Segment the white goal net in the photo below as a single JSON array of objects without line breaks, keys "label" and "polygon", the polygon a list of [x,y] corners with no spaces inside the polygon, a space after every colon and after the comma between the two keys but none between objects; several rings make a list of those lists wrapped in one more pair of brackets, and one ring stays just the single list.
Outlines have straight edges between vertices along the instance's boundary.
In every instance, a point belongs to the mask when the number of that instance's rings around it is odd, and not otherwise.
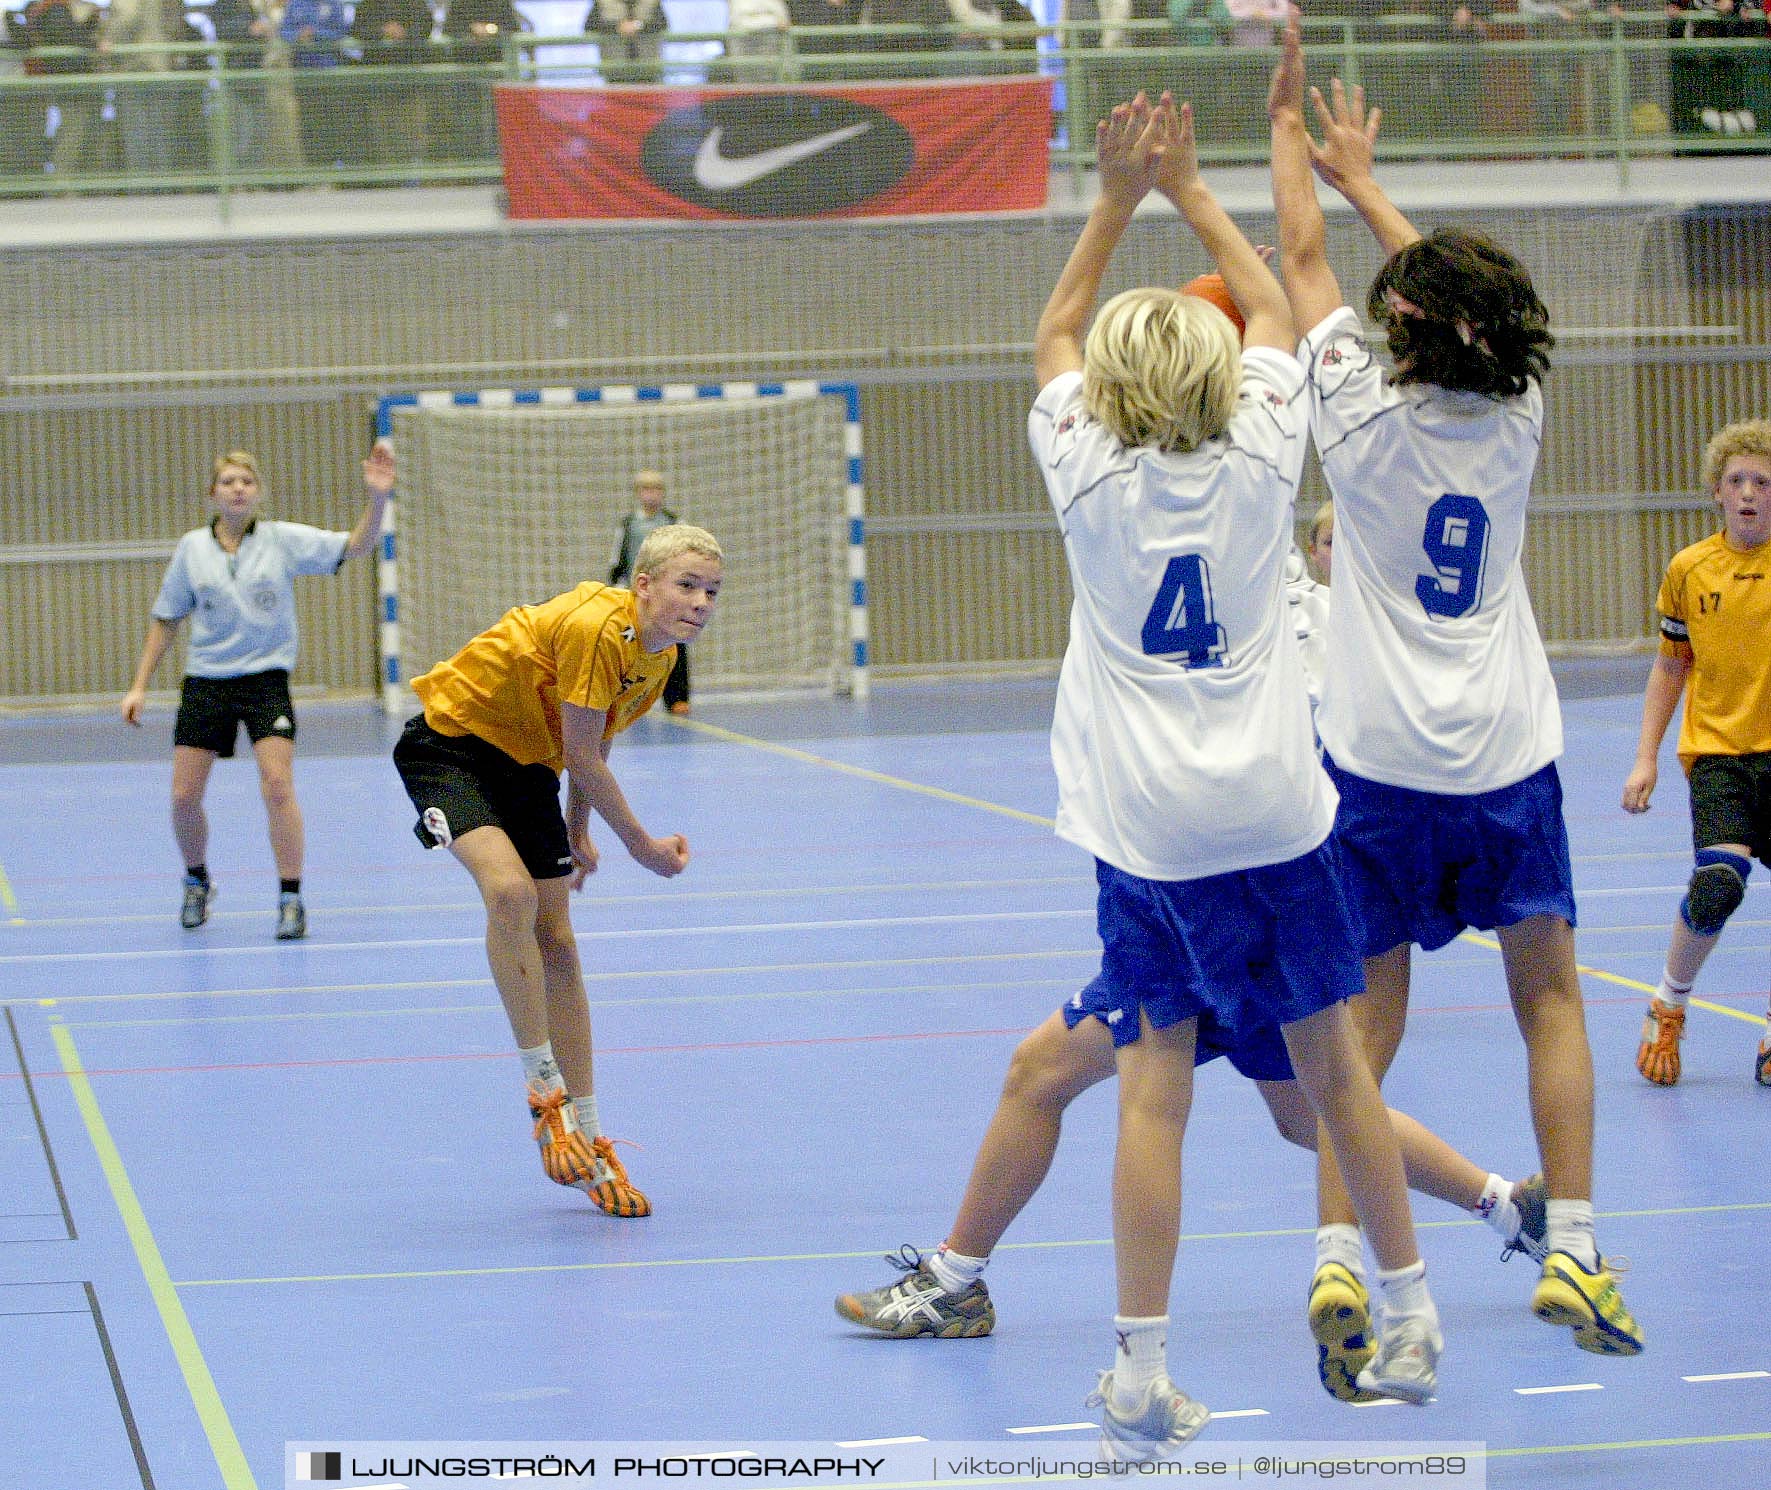
[{"label": "white goal net", "polygon": [[714,621],[693,648],[696,689],[826,688],[865,693],[866,641],[858,399],[851,385],[805,383],[426,393],[385,399],[378,423],[397,448],[396,525],[383,556],[383,678],[389,708],[405,707],[404,685],[518,604],[538,603],[587,579],[608,580],[622,518],[632,509],[634,473],[652,469],[664,475],[667,510],[714,533],[726,555],[724,585]]}]

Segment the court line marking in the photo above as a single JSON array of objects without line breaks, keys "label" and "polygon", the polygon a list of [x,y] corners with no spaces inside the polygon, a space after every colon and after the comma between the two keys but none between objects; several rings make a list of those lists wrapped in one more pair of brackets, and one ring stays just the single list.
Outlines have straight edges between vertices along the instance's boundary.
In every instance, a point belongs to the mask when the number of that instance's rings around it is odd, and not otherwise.
[{"label": "court line marking", "polygon": [[[671,937],[765,935],[785,932],[818,933],[903,927],[1093,918],[1097,912],[1092,906],[1047,909],[890,917],[840,918],[783,922],[732,924],[710,923],[669,928]],[[205,958],[287,955],[287,949],[274,942],[226,947],[192,946],[99,952],[24,953],[0,955],[0,965],[130,962],[190,958],[195,951]],[[484,931],[472,936],[363,941],[302,941],[304,954],[357,954],[386,950],[484,946]],[[613,942],[657,939],[664,927],[575,930],[578,942]]]},{"label": "court line marking", "polygon": [[[186,1288],[414,1280],[690,1267],[844,1261],[879,1258],[878,1247],[855,1251],[742,1255],[491,1266],[468,1268],[175,1280],[173,1287]],[[1771,1201],[1595,1212],[1596,1219],[1651,1219],[1710,1214],[1727,1215],[1771,1211]],[[1313,1226],[1182,1234],[1183,1242],[1226,1242],[1315,1236]],[[996,1251],[1048,1251],[1079,1248],[1112,1248],[1112,1237],[999,1243]],[[1478,1227],[1487,1224],[1472,1216],[1415,1222],[1416,1230]]]},{"label": "court line marking", "polygon": [[1716,1373],[1683,1376],[1681,1379],[1689,1383],[1703,1383],[1752,1379],[1760,1379],[1771,1377],[1771,1371],[1761,1370],[1749,1370],[1736,1372]]},{"label": "court line marking", "polygon": [[1049,829],[1054,826],[1053,819],[988,801],[846,763],[810,752],[772,742],[699,720],[675,718],[671,721],[675,726],[806,764],[943,801],[969,807]]},{"label": "court line marking", "polygon": [[[1657,990],[1654,985],[1577,962],[1576,972],[1605,982],[1650,994]],[[1763,1023],[1763,1017],[1696,997],[1688,999],[1690,1006],[1737,1019],[1756,1025]],[[1499,942],[1481,933],[1466,930],[1460,934],[1460,939],[1499,951]]]},{"label": "court line marking", "polygon": [[71,1209],[38,1099],[12,1008],[8,1005],[3,1012],[31,1113],[34,1121],[66,1232],[67,1241],[79,1240]]},{"label": "court line marking", "polygon": [[1514,1394],[1528,1396],[1597,1391],[1603,1391],[1602,1383],[1576,1383],[1572,1384],[1512,1388]]},{"label": "court line marking", "polygon": [[88,1280],[82,1285],[137,1468],[143,1490],[156,1490],[148,1460],[94,1285]]},{"label": "court line marking", "polygon": [[222,1478],[225,1490],[257,1490],[257,1485],[189,1321],[120,1154],[100,1108],[70,1031],[58,1021],[49,1028],[77,1105],[127,1233]]},{"label": "court line marking", "polygon": [[[1032,888],[1063,884],[1087,885],[1087,873],[1065,875],[929,882],[886,881],[845,886],[814,883],[798,886],[759,886],[741,889],[673,890],[668,903],[779,899],[802,895],[853,897],[874,893],[942,893],[957,891]],[[481,902],[468,900],[414,904],[407,903],[386,905],[328,904],[308,898],[309,908],[327,916],[384,916],[410,914],[479,913],[484,909]],[[130,923],[159,924],[171,919],[167,912],[135,914],[17,918],[11,924],[35,929]],[[598,896],[593,903],[599,909],[631,905],[657,906],[661,901],[657,893]],[[210,910],[209,922],[264,920],[273,908]]]},{"label": "court line marking", "polygon": [[1099,1429],[1100,1423],[1091,1421],[1074,1423],[1012,1427],[1004,1429],[1008,1434],[1025,1435]]},{"label": "court line marking", "polygon": [[3,908],[11,925],[20,926],[27,924],[19,913],[19,904],[3,865],[0,865],[0,908]]},{"label": "court line marking", "polygon": [[1213,1410],[1209,1412],[1210,1419],[1215,1420],[1269,1416],[1270,1414],[1267,1409],[1252,1408],[1248,1409],[1221,1411]]},{"label": "court line marking", "polygon": [[835,1447],[849,1449],[866,1447],[899,1445],[930,1442],[924,1435],[905,1435],[899,1436],[847,1441],[837,1441]]}]

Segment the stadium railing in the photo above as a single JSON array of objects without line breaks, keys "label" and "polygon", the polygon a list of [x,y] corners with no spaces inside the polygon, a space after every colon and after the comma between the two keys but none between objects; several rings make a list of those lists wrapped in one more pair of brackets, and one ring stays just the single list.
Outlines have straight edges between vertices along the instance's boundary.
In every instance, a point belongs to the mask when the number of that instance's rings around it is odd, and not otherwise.
[{"label": "stadium railing", "polygon": [[[1084,170],[1092,155],[1092,123],[1110,104],[1143,87],[1194,97],[1201,116],[1202,156],[1212,164],[1254,163],[1265,159],[1264,97],[1273,54],[1269,46],[1187,44],[1168,21],[1120,23],[1104,48],[1100,21],[976,30],[895,26],[794,28],[774,56],[734,55],[727,32],[667,33],[660,65],[602,61],[590,36],[505,35],[497,63],[465,62],[446,39],[431,43],[424,63],[362,65],[359,47],[342,46],[339,67],[291,66],[287,47],[204,42],[92,49],[0,50],[0,197],[117,193],[496,182],[500,173],[489,91],[496,80],[563,86],[651,82],[811,83],[951,78],[1039,71],[1057,79],[1053,164]],[[1626,179],[1631,161],[1677,153],[1759,152],[1771,148],[1771,43],[1764,39],[1668,40],[1661,15],[1599,15],[1544,31],[1498,16],[1486,41],[1447,43],[1437,18],[1405,14],[1369,19],[1314,18],[1307,26],[1313,75],[1364,83],[1387,113],[1380,154],[1393,159],[1587,158],[1611,161]]]}]

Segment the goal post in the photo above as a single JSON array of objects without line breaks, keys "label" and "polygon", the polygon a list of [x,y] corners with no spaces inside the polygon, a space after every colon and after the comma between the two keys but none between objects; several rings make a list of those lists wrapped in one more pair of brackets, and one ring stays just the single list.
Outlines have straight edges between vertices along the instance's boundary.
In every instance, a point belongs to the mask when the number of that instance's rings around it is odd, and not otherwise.
[{"label": "goal post", "polygon": [[390,714],[411,708],[408,682],[519,604],[536,603],[609,572],[621,520],[632,507],[634,473],[654,469],[664,476],[666,508],[714,533],[726,555],[725,582],[715,623],[693,647],[696,686],[733,689],[821,687],[865,698],[869,671],[862,439],[858,388],[847,382],[800,381],[437,390],[387,396],[377,405],[377,436],[392,441],[398,453],[398,490],[387,510],[379,567],[382,697]]}]

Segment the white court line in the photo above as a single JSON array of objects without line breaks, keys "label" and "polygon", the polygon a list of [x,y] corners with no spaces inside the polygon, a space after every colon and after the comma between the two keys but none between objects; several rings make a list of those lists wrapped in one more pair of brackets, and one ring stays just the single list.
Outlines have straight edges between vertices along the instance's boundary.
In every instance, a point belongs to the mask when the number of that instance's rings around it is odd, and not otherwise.
[{"label": "white court line", "polygon": [[1023,1435],[1099,1429],[1100,1424],[1093,1421],[1062,1424],[1010,1427],[1005,1430],[1008,1434]]},{"label": "white court line", "polygon": [[1351,1407],[1362,1409],[1388,1407],[1397,1407],[1410,1405],[1398,1399],[1385,1397],[1367,1402],[1353,1402],[1345,1404]]},{"label": "white court line", "polygon": [[1603,1385],[1596,1383],[1581,1383],[1561,1385],[1518,1388],[1511,1389],[1518,1395],[1543,1395],[1603,1390]]},{"label": "white court line", "polygon": [[835,1446],[846,1449],[879,1446],[887,1446],[930,1442],[924,1435],[908,1435],[904,1436],[838,1442]]},{"label": "white court line", "polygon": [[1243,1409],[1239,1410],[1219,1411],[1211,1411],[1208,1416],[1213,1420],[1254,1417],[1271,1415],[1264,1409]]},{"label": "white court line", "polygon": [[[698,934],[724,937],[789,932],[847,931],[908,926],[931,926],[1094,918],[1097,910],[1091,906],[1045,910],[894,917],[852,918],[788,922],[676,926],[667,932],[673,940]],[[170,948],[108,952],[17,954],[0,956],[0,964],[10,965],[152,960],[170,958],[189,959],[195,952],[206,958],[234,956],[288,956],[290,950],[280,943],[269,942],[247,946],[218,948],[192,945]],[[304,941],[300,950],[307,954],[334,953],[357,955],[368,951],[484,945],[484,932],[465,937],[339,942]],[[657,939],[663,932],[659,927],[575,932],[579,943]]]},{"label": "white court line", "polygon": [[1689,1383],[1701,1383],[1753,1379],[1760,1379],[1771,1377],[1771,1371],[1761,1370],[1746,1371],[1682,1376],[1682,1380]]}]

